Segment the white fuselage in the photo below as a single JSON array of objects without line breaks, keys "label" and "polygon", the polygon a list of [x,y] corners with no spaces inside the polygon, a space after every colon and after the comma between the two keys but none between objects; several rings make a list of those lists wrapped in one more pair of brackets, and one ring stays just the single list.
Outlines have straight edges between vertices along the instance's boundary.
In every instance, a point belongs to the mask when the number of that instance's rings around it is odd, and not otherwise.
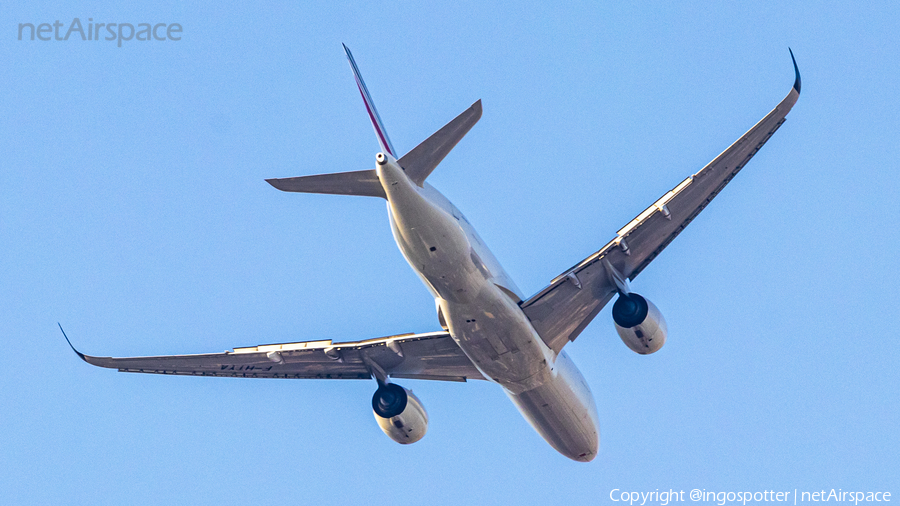
[{"label": "white fuselage", "polygon": [[590,461],[596,456],[599,445],[599,432],[596,408],[590,389],[575,365],[564,352],[557,354],[547,347],[518,305],[521,298],[519,290],[466,219],[452,203],[426,182],[421,187],[410,180],[392,157],[387,156],[375,167],[388,200],[388,210],[393,234],[401,252],[435,298],[453,339],[486,378],[502,386],[522,414],[541,436],[559,452],[575,460]]}]

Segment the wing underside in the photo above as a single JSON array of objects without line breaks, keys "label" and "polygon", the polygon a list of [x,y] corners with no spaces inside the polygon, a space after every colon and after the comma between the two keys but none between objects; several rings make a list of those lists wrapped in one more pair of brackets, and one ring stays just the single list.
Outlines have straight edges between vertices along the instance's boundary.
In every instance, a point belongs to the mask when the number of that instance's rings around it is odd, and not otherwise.
[{"label": "wing underside", "polygon": [[319,379],[369,379],[375,376],[453,381],[465,381],[471,379],[484,379],[446,331],[432,333],[399,335],[355,342],[334,343],[328,340],[264,345],[234,349],[223,353],[119,358],[89,356],[74,350],[85,361],[93,365],[128,372],[179,375],[254,378]]},{"label": "wing underside", "polygon": [[800,76],[795,63],[795,84],[786,97],[766,116],[728,148],[702,169],[677,185],[618,231],[616,237],[595,253],[555,278],[548,286],[521,304],[523,310],[547,345],[558,352],[568,342],[575,339],[612,297],[616,292],[616,287],[605,265],[606,261],[626,278],[633,279],[692,221],[750,160],[784,122],[786,116],[798,99],[800,88]]}]

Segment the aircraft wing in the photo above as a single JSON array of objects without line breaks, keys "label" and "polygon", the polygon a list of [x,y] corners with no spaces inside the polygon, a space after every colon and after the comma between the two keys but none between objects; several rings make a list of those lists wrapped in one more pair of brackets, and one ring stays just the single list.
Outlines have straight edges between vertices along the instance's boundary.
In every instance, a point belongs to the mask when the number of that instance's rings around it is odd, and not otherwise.
[{"label": "aircraft wing", "polygon": [[370,379],[374,376],[455,381],[484,378],[445,330],[431,333],[398,335],[355,342],[334,343],[329,340],[263,345],[239,348],[224,353],[119,358],[90,356],[73,349],[87,363],[124,372],[201,376],[256,378],[321,379]]},{"label": "aircraft wing", "polygon": [[559,352],[567,342],[574,340],[618,290],[605,265],[606,261],[625,277],[633,280],[690,223],[748,162],[784,122],[786,116],[798,99],[800,90],[800,74],[794,61],[795,83],[788,95],[765,117],[705,167],[673,188],[618,231],[616,237],[597,252],[555,278],[548,286],[520,305],[531,321],[535,329],[549,347]]}]

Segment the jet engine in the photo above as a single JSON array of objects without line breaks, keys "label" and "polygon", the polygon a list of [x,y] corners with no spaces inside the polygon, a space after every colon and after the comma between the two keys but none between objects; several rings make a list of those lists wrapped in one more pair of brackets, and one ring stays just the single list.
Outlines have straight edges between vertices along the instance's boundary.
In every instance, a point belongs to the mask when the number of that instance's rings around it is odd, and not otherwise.
[{"label": "jet engine", "polygon": [[656,352],[664,345],[667,334],[667,328],[666,323],[662,315],[655,305],[638,294],[632,292],[627,294],[620,294],[613,306],[612,312],[616,330],[623,342],[633,351],[640,354],[648,354]]},{"label": "jet engine", "polygon": [[385,434],[395,441],[401,444],[411,444],[421,439],[427,431],[428,416],[419,399],[410,391],[396,384],[388,383],[379,386],[372,399],[373,413],[378,424]]}]

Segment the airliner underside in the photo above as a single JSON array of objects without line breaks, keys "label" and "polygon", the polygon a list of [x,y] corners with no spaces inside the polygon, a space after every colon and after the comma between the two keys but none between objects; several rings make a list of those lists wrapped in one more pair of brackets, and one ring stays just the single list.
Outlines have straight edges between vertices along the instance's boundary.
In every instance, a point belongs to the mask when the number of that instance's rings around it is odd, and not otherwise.
[{"label": "airliner underside", "polygon": [[415,442],[425,435],[428,417],[420,401],[411,392],[391,381],[398,378],[455,381],[485,379],[501,386],[525,418],[546,441],[562,454],[577,461],[591,461],[599,450],[599,427],[596,407],[589,386],[563,348],[578,336],[614,295],[613,318],[618,335],[629,348],[642,355],[660,350],[666,339],[666,322],[654,304],[631,290],[630,282],[696,217],[781,126],[800,94],[800,75],[794,60],[795,82],[789,93],[770,113],[700,171],[685,179],[618,231],[605,246],[553,279],[548,286],[526,299],[462,213],[425,179],[482,116],[480,100],[399,159],[350,51],[343,46],[381,149],[371,170],[266,180],[281,191],[365,196],[386,199],[392,233],[401,252],[435,299],[441,331],[418,334],[403,334],[354,342],[313,341],[253,346],[212,354],[117,358],[78,355],[88,363],[125,372],[224,377],[318,379],[375,379],[378,387],[371,401],[377,423],[388,436],[402,444]]}]

